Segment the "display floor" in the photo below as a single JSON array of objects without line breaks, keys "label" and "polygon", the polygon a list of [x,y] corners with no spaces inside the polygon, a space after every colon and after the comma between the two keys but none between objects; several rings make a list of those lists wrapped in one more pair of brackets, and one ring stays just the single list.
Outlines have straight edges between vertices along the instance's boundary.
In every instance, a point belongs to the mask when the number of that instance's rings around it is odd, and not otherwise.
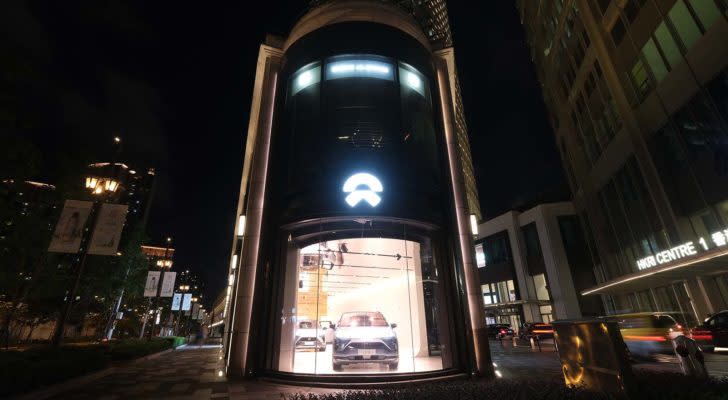
[{"label": "display floor", "polygon": [[402,373],[422,372],[442,369],[442,360],[440,356],[426,357],[418,357],[406,356],[407,353],[411,354],[411,350],[402,348],[400,350],[400,356],[398,370],[390,370],[386,364],[372,363],[365,363],[345,365],[342,371],[334,371],[332,365],[332,345],[328,344],[325,351],[319,351],[315,352],[311,350],[296,351],[295,356],[293,372],[297,373],[336,374]]}]

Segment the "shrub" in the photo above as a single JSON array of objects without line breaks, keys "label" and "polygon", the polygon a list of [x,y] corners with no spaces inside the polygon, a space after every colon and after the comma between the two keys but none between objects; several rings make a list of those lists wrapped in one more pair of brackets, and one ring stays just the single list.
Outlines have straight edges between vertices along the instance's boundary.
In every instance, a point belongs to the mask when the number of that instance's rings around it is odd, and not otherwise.
[{"label": "shrub", "polygon": [[168,349],[172,347],[172,340],[154,339],[150,341],[131,339],[113,343],[80,346],[76,345],[66,346],[56,349],[49,347],[43,347],[21,351],[0,351],[0,398],[37,389],[41,387],[57,383],[108,367],[110,361],[129,360]]},{"label": "shrub", "polygon": [[103,368],[108,365],[108,360],[103,349],[96,346],[53,349],[46,348],[21,352],[15,351],[0,352],[0,397],[16,393],[26,392],[42,386],[53,384]]},{"label": "shrub", "polygon": [[176,348],[180,346],[185,344],[186,340],[186,338],[185,337],[175,336],[165,336],[167,337],[162,337],[162,339],[170,341],[173,348]]},{"label": "shrub", "polygon": [[172,347],[172,343],[168,340],[155,338],[150,341],[135,339],[129,339],[111,345],[109,353],[111,359],[115,361],[122,360],[129,360],[141,357],[168,349]]}]

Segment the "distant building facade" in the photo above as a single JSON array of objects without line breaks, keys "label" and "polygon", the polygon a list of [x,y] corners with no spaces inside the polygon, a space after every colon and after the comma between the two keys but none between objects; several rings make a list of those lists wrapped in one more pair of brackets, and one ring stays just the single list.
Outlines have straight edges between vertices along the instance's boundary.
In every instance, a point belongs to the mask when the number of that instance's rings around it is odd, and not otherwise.
[{"label": "distant building facade", "polygon": [[726,0],[588,0],[539,2],[516,0],[563,162],[574,197],[573,202],[587,233],[597,285],[581,291],[584,296],[600,296],[608,313],[661,311],[673,313],[689,325],[728,307],[728,101],[728,8]]},{"label": "distant building facade", "polygon": [[478,228],[478,234],[475,244],[476,261],[482,290],[486,324],[507,323],[516,329],[526,322],[550,322],[556,319],[568,319],[600,315],[603,309],[597,298],[581,296],[579,292],[595,284],[589,251],[577,217],[570,201],[538,205],[523,212],[510,211],[481,223]]}]

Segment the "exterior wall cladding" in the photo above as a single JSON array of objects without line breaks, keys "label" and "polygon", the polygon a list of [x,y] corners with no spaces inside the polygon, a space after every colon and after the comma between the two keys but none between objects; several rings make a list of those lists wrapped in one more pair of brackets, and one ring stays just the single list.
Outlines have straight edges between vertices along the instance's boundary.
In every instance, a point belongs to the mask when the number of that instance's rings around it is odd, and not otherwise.
[{"label": "exterior wall cladding", "polygon": [[[299,289],[304,292],[303,275],[323,273],[306,262],[302,250],[336,240],[396,239],[417,245],[417,274],[422,274],[412,295],[420,297],[421,319],[399,320],[391,328],[408,323],[421,325],[416,354],[413,333],[399,332],[410,341],[412,359],[389,364],[390,370],[429,376],[464,372],[483,376],[493,375],[482,312],[482,302],[468,221],[471,214],[480,214],[447,14],[444,1],[398,2],[343,0],[312,3],[310,11],[300,19],[286,38],[269,37],[260,48],[253,93],[229,272],[229,283],[224,301],[225,326],[224,347],[228,375],[243,377],[266,375],[291,379],[340,380],[388,380],[389,374],[341,373],[341,354],[325,359],[333,371],[314,370],[301,376],[298,360],[306,360],[292,348],[293,327],[300,315]],[[345,187],[358,172],[372,173],[376,182],[349,189]],[[365,203],[342,195],[342,185],[351,195],[369,195]],[[435,363],[418,371],[418,356]],[[374,360],[371,353],[343,361]],[[337,268],[387,268],[337,264]],[[355,253],[361,256],[384,256],[370,251]],[[324,287],[315,298],[332,296]],[[338,253],[349,253],[344,242]]]},{"label": "exterior wall cladding", "polygon": [[574,204],[588,239],[597,285],[582,291],[585,296],[600,295],[609,314],[643,311],[662,311],[676,314],[688,325],[704,319],[707,315],[728,308],[728,229],[728,41],[727,1],[723,0],[520,0],[516,2],[537,74],[573,194]]}]

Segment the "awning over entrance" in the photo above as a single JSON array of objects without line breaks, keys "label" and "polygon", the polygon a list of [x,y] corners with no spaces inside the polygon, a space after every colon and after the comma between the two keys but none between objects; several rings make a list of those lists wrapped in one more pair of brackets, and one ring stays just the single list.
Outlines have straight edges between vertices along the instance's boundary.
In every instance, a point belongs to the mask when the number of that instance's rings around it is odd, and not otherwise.
[{"label": "awning over entrance", "polygon": [[712,275],[728,272],[728,249],[720,248],[662,265],[652,267],[611,280],[581,292],[582,295],[610,294],[619,294],[632,292],[665,285],[693,278],[697,276]]},{"label": "awning over entrance", "polygon": [[548,301],[538,300],[517,300],[513,301],[493,304],[484,305],[484,309],[489,310],[493,310],[507,308],[511,308],[514,306],[527,304],[548,305],[552,304]]}]

